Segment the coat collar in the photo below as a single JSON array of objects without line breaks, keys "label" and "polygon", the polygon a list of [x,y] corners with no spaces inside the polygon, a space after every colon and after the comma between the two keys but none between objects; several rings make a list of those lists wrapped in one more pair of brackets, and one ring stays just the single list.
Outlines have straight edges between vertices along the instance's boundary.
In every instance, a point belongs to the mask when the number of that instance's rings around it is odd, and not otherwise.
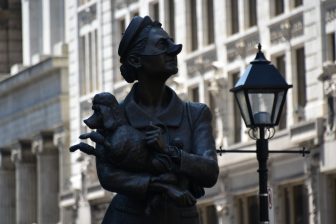
[{"label": "coat collar", "polygon": [[125,111],[126,116],[131,126],[135,128],[143,128],[148,127],[151,122],[155,125],[161,125],[174,127],[178,127],[182,120],[184,108],[184,103],[176,94],[172,89],[166,86],[167,91],[171,91],[171,99],[167,107],[156,117],[154,117],[148,114],[135,102],[134,97],[135,91],[137,87],[137,84],[134,84],[130,92],[125,99],[123,103]]}]

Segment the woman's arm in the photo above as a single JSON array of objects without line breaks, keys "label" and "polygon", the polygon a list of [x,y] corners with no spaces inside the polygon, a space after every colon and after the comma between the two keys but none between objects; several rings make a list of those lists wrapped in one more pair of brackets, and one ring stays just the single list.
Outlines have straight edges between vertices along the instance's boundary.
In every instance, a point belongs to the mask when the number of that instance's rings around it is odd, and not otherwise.
[{"label": "woman's arm", "polygon": [[113,192],[119,193],[130,196],[142,199],[146,197],[147,192],[151,177],[151,175],[147,173],[141,173],[129,172],[115,167],[110,163],[109,163],[97,158],[96,163],[98,178],[102,187],[107,190]]},{"label": "woman's arm", "polygon": [[152,175],[148,173],[141,172],[131,172],[118,168],[114,166],[110,163],[103,160],[97,157],[96,162],[98,178],[102,187],[107,190],[113,192],[119,193],[140,199],[144,199],[148,193],[162,193],[167,191],[167,185],[175,185],[177,180],[175,174],[168,174],[168,173],[157,176]]},{"label": "woman's arm", "polygon": [[[197,184],[202,187],[212,187],[216,182],[218,177],[219,171],[216,152],[215,144],[212,132],[211,121],[211,113],[209,109],[206,105],[202,104],[198,104],[194,106],[198,107],[197,111],[199,115],[191,114],[197,118],[194,119],[192,135],[191,153],[181,150],[180,153],[180,159],[178,171],[184,174],[189,177]],[[195,109],[190,112],[195,113]]]}]

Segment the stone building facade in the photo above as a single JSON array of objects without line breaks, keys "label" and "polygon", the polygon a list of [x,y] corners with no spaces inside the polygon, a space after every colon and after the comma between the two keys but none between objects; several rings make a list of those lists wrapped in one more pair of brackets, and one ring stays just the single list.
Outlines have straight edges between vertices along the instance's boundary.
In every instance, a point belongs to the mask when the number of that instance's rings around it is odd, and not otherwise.
[{"label": "stone building facade", "polygon": [[[177,43],[182,43],[184,47],[179,57],[179,74],[170,79],[169,83],[183,99],[207,103],[213,114],[217,148],[255,150],[255,141],[250,139],[232,95],[229,91],[255,55],[257,42],[261,43],[267,59],[271,60],[293,87],[289,92],[281,121],[270,144],[270,150],[293,150],[305,147],[312,152],[308,157],[292,154],[271,154],[268,164],[269,172],[269,210],[271,223],[320,223],[327,224],[335,223],[336,193],[336,120],[335,116],[336,78],[336,2],[332,0],[172,0],[69,0],[65,1],[39,0],[30,1],[22,0],[23,64],[15,66],[8,78],[0,82],[0,102],[4,110],[0,110],[0,127],[4,132],[0,137],[0,200],[0,217],[7,217],[1,223],[19,223],[23,216],[28,222],[47,223],[46,218],[52,219],[51,223],[100,223],[103,215],[113,194],[102,189],[97,180],[94,158],[76,152],[70,155],[67,150],[70,145],[79,142],[78,136],[82,133],[88,131],[82,121],[91,113],[91,99],[97,92],[110,91],[120,100],[126,95],[131,86],[121,79],[117,49],[123,31],[134,15],[148,15],[160,21]],[[217,184],[206,192],[206,196],[199,201],[198,205],[203,224],[257,223],[258,215],[258,165],[254,154],[228,154],[218,156],[221,170]],[[28,200],[32,206],[25,210]],[[58,202],[46,204],[47,197],[49,202]]]},{"label": "stone building facade", "polygon": [[[68,65],[67,48],[65,43],[64,2],[47,0],[21,1],[8,0],[0,2],[1,32],[1,53],[0,57],[1,63],[1,73],[5,73],[4,78],[0,83],[0,128],[2,132],[0,140],[0,223],[6,224],[15,223],[58,223],[62,218],[64,213],[59,206],[59,192],[71,187],[69,183],[70,175],[70,160],[68,151],[69,139]],[[7,26],[5,32],[2,25],[7,15]],[[3,60],[6,56],[9,60]]]},{"label": "stone building facade", "polygon": [[[185,99],[207,103],[213,112],[216,140],[217,145],[229,149],[255,150],[255,142],[249,138],[237,107],[229,91],[249,63],[255,57],[257,42],[262,43],[266,57],[276,65],[288,82],[294,86],[288,95],[281,122],[274,137],[270,142],[270,149],[293,150],[305,147],[311,151],[309,158],[291,154],[272,154],[269,160],[270,213],[271,223],[333,223],[336,219],[332,210],[336,204],[336,164],[334,160],[335,130],[334,76],[335,72],[335,2],[326,0],[272,0],[268,1],[246,0],[194,0],[176,1],[172,0],[88,1],[70,1],[67,8],[77,13],[68,29],[74,34],[69,40],[69,57],[79,64],[70,63],[70,85],[77,85],[79,89],[72,88],[70,92],[71,124],[71,143],[78,143],[77,137],[81,132],[86,131],[82,121],[90,109],[87,104],[95,93],[102,90],[112,91],[120,100],[125,96],[130,86],[123,81],[120,75],[117,48],[123,31],[134,15],[148,15],[162,22],[164,28],[170,33],[177,43],[181,43],[185,46],[179,57],[179,74],[170,80],[170,85]],[[198,202],[199,208],[202,215],[202,223],[256,223],[258,204],[257,190],[258,186],[257,165],[255,154],[226,154],[219,157],[221,172],[217,185],[207,191],[207,196]],[[87,189],[87,200],[91,207],[91,217],[94,222],[99,202],[104,208],[105,201],[101,203],[98,197],[93,197],[96,178],[91,178],[92,183],[85,183],[94,186]],[[83,58],[82,51],[90,53],[90,44],[98,47],[97,58]],[[87,85],[84,75],[99,85],[93,88]],[[88,60],[99,61],[97,65],[82,67]],[[80,175],[74,173],[73,181],[79,183]],[[93,68],[98,70],[97,77],[90,76]],[[90,43],[95,39],[96,31],[98,38],[97,43]],[[75,48],[84,44],[85,50]],[[95,162],[85,162],[93,166]]]}]

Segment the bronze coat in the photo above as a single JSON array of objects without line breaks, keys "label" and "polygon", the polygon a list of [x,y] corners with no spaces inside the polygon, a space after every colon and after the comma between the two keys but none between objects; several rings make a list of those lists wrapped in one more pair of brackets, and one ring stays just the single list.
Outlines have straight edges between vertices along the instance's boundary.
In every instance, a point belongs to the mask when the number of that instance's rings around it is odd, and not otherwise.
[{"label": "bronze coat", "polygon": [[[189,103],[189,106],[179,98],[174,91],[167,87],[167,91],[171,91],[171,100],[168,106],[156,117],[149,116],[146,112],[141,109],[134,100],[134,95],[137,84],[136,83],[122,104],[125,111],[125,115],[130,125],[141,131],[145,131],[150,123],[157,125],[164,125],[167,129],[167,138],[171,141],[175,138],[180,138],[183,143],[183,149],[181,153],[181,162],[178,175],[179,187],[183,189],[188,190],[198,198],[203,194],[203,187],[211,187],[216,183],[219,171],[211,124],[211,113],[209,109],[205,104],[197,103]],[[112,201],[105,215],[103,223],[105,224],[124,223],[129,224],[134,223],[138,224],[145,223],[163,223],[163,219],[168,223],[184,224],[185,223],[198,223],[198,214],[195,206],[186,208],[177,207],[166,197],[163,203],[164,205],[163,209],[159,209],[150,216],[145,215],[144,210],[146,207],[146,199],[150,196],[147,190],[151,176],[151,172],[135,173],[119,169],[110,164],[97,160],[97,171],[99,180],[102,186],[107,190],[118,194]]]}]

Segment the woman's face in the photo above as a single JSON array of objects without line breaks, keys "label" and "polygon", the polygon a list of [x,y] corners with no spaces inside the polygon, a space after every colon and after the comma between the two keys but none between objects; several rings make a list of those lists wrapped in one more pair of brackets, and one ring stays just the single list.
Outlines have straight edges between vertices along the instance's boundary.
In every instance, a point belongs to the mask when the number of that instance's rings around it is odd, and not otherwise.
[{"label": "woman's face", "polygon": [[145,48],[140,54],[140,60],[142,65],[142,69],[145,71],[146,75],[150,75],[159,78],[159,77],[168,79],[172,75],[178,73],[177,62],[177,54],[181,52],[182,45],[176,45],[173,40],[162,28],[158,27],[152,27],[148,34],[148,37]]}]

